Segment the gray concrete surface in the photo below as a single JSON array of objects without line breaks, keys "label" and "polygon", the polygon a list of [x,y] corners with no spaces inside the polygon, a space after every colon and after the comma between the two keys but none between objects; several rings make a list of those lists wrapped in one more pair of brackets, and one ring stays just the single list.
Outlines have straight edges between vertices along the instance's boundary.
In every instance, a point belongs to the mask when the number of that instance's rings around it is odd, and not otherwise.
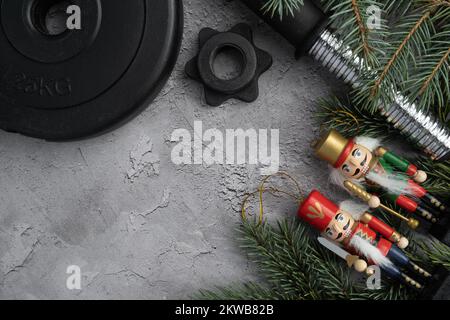
[{"label": "gray concrete surface", "polygon": [[[309,59],[294,60],[292,48],[237,1],[213,0],[185,0],[185,35],[180,57],[170,81],[156,100],[145,112],[127,125],[109,134],[87,141],[59,144],[40,141],[0,131],[0,299],[158,299],[187,298],[199,289],[256,279],[256,274],[234,241],[234,228],[238,225],[241,196],[256,185],[260,178],[258,168],[254,166],[175,166],[169,158],[174,144],[169,141],[172,131],[179,128],[191,129],[195,120],[202,120],[205,128],[231,129],[240,128],[280,128],[281,168],[290,172],[299,179],[304,189],[319,188],[330,194],[324,163],[314,160],[308,146],[317,132],[312,120],[317,100],[340,88],[340,84]],[[207,26],[224,31],[238,22],[249,22],[254,29],[256,44],[274,55],[274,65],[260,80],[261,95],[256,102],[248,104],[232,100],[218,109],[205,106],[201,87],[184,76],[184,65],[197,51],[197,35],[200,29]],[[66,287],[66,267],[77,264],[82,270],[82,290],[69,291]],[[295,203],[286,201],[269,214],[275,217],[295,214]]]}]

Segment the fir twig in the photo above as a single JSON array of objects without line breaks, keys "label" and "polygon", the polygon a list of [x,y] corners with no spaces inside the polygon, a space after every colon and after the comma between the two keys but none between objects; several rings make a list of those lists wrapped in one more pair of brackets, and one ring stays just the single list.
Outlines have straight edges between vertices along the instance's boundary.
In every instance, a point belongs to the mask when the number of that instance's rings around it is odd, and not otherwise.
[{"label": "fir twig", "polygon": [[273,18],[276,14],[281,19],[286,14],[288,14],[293,15],[295,10],[299,10],[302,5],[303,7],[303,0],[267,0],[263,7],[262,8],[265,13],[269,13]]},{"label": "fir twig", "polygon": [[[418,59],[416,68],[411,74],[411,78],[405,82],[404,91],[411,93],[410,101],[418,101],[418,105],[420,109],[427,110],[434,106],[439,113],[443,112],[448,114],[449,111],[447,102],[450,98],[450,45],[449,41],[450,37],[450,23],[448,22],[439,28],[440,30],[429,39],[430,46],[426,54]],[[450,7],[443,9],[439,9],[435,15],[439,17],[443,21],[450,20]]]},{"label": "fir twig", "polygon": [[216,289],[215,291],[201,291],[201,297],[208,299],[232,299],[244,297],[250,299],[254,298],[275,299],[297,299],[301,300],[318,299],[407,299],[413,296],[412,292],[399,285],[384,284],[382,289],[376,291],[368,290],[361,284],[352,280],[351,271],[343,261],[318,244],[315,238],[310,236],[309,227],[304,225],[297,220],[287,219],[278,224],[276,228],[266,224],[261,225],[251,222],[245,222],[240,229],[240,244],[251,260],[255,262],[263,277],[267,280],[267,288],[250,284],[240,288],[233,287]]},{"label": "fir twig", "polygon": [[383,116],[378,114],[373,115],[362,107],[350,102],[350,99],[340,99],[336,97],[333,97],[328,99],[324,99],[319,102],[319,111],[315,114],[318,121],[323,127],[336,129],[338,131],[347,133],[345,135],[354,136],[363,135],[372,137],[383,138],[383,139],[387,138],[396,131],[388,124]]},{"label": "fir twig", "polygon": [[[386,40],[386,54],[380,57],[380,67],[369,72],[364,80],[357,94],[358,101],[369,109],[373,113],[376,111],[381,103],[389,105],[395,98],[396,94],[402,90],[401,80],[406,81],[410,72],[410,68],[417,64],[417,58],[425,55],[429,45],[429,40],[435,32],[434,25],[435,18],[430,9],[424,10],[420,7],[408,12],[404,17],[400,19],[390,31],[389,36]],[[370,78],[375,74],[377,75],[371,81]]]},{"label": "fir twig", "polygon": [[417,166],[422,170],[426,171],[428,175],[428,179],[425,183],[425,187],[431,192],[442,197],[450,199],[450,160],[442,162],[436,162],[424,157],[422,157],[417,160]]},{"label": "fir twig", "polygon": [[[439,60],[430,71],[431,71],[427,77],[425,79],[421,88],[420,87],[419,95],[423,95],[428,88],[430,88],[430,83],[435,79],[437,74],[442,71],[442,70],[446,72],[448,68],[448,62],[450,55],[450,47],[449,47],[439,55],[440,59]],[[443,77],[448,76],[448,73],[445,73]]]},{"label": "fir twig", "polygon": [[333,24],[346,47],[350,48],[354,54],[356,59],[361,58],[365,66],[369,68],[373,68],[379,66],[379,62],[378,55],[383,55],[383,49],[385,46],[383,39],[385,35],[385,21],[381,21],[381,24],[378,29],[371,29],[366,25],[370,19],[369,15],[371,7],[380,7],[381,5],[378,1],[372,0],[328,0],[324,1],[325,10],[329,12]]},{"label": "fir twig", "polygon": [[371,90],[371,96],[374,97],[378,92],[382,83],[383,83],[385,79],[392,70],[394,66],[397,62],[402,53],[406,51],[407,45],[411,40],[418,32],[419,28],[423,26],[429,17],[431,13],[428,11],[423,14],[418,21],[414,23],[413,27],[398,46],[393,54],[385,65],[380,75],[376,80]]},{"label": "fir twig", "polygon": [[450,7],[450,1],[448,0],[428,0],[428,2],[430,6],[439,7],[439,6]]},{"label": "fir twig", "polygon": [[427,257],[429,261],[436,265],[441,265],[445,267],[450,271],[450,248],[446,245],[440,242],[435,240],[427,243],[423,242],[419,243],[419,245],[422,251]]}]

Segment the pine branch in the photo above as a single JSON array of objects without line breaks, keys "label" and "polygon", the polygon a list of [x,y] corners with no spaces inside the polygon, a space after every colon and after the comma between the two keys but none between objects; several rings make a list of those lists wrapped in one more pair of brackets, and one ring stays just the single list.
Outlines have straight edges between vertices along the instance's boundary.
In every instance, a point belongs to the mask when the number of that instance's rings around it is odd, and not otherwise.
[{"label": "pine branch", "polygon": [[340,99],[336,97],[322,100],[319,103],[319,111],[315,114],[318,121],[323,127],[336,129],[337,131],[344,132],[350,136],[357,136],[362,135],[386,139],[398,132],[388,124],[383,116],[378,114],[373,115],[359,105],[350,102],[350,99]]},{"label": "pine branch", "polygon": [[442,162],[436,162],[424,157],[420,157],[416,162],[418,167],[422,170],[426,171],[428,175],[428,179],[424,185],[426,189],[433,193],[442,197],[450,200],[450,160]]},{"label": "pine branch", "polygon": [[435,106],[434,108],[438,118],[442,123],[447,124],[448,127],[450,127],[450,99],[448,99],[444,106],[440,107],[439,106],[437,107]]},{"label": "pine branch", "polygon": [[[389,104],[395,99],[395,95],[400,92],[409,97],[410,101],[418,101],[419,109],[430,110],[434,105],[441,112],[448,113],[446,102],[450,93],[448,62],[450,54],[448,40],[450,29],[448,22],[450,10],[447,5],[447,1],[433,1],[427,0],[405,1],[389,1],[384,9],[387,14],[392,25],[385,40],[387,44],[385,57],[380,56],[381,68],[372,69],[366,74],[357,94],[357,101],[365,106],[374,114],[380,104]],[[378,75],[372,80],[374,74]]]},{"label": "pine branch", "polygon": [[[243,224],[243,231],[242,246],[248,253],[250,259],[257,263],[263,274],[267,279],[271,285],[287,294],[297,297],[297,299],[321,299],[321,292],[316,289],[314,279],[311,273],[302,272],[305,268],[310,269],[306,264],[306,259],[311,256],[310,238],[308,237],[306,228],[296,228],[291,224],[284,222],[284,226],[280,224],[277,232],[270,226],[266,224],[260,227],[250,222]],[[287,244],[283,236],[283,229],[291,229]]]},{"label": "pine branch", "polygon": [[283,16],[288,14],[293,15],[295,10],[299,10],[302,5],[303,7],[303,0],[265,0],[267,1],[263,7],[262,8],[265,13],[269,13],[272,17],[276,15],[282,19]]},{"label": "pine branch", "polygon": [[[400,83],[408,78],[411,67],[416,65],[416,57],[420,57],[426,54],[429,44],[429,40],[434,32],[434,18],[430,10],[425,10],[417,9],[402,18],[391,30],[387,39],[386,54],[380,57],[380,67],[374,70],[370,70],[370,74],[365,75],[365,80],[362,85],[357,94],[358,101],[369,109],[373,113],[377,110],[380,103],[389,104],[394,101],[396,93],[402,91]],[[374,74],[378,74],[373,80],[369,80]]]},{"label": "pine branch", "polygon": [[450,248],[446,245],[440,242],[435,240],[430,242],[425,243],[423,242],[419,244],[422,251],[427,257],[429,261],[436,265],[441,265],[445,267],[450,271]]},{"label": "pine branch", "polygon": [[365,66],[371,68],[379,66],[379,60],[377,56],[383,54],[383,49],[385,46],[383,39],[386,30],[384,26],[385,22],[383,20],[380,28],[371,30],[366,24],[370,19],[369,15],[371,7],[375,6],[380,7],[381,5],[378,1],[372,0],[322,0],[326,11],[331,15],[331,20],[345,46],[351,48],[355,56],[363,59]]},{"label": "pine branch", "polygon": [[358,29],[360,34],[364,55],[362,55],[366,57],[369,56],[372,50],[368,42],[367,35],[368,32],[362,17],[361,16],[361,9],[357,0],[352,0],[352,7],[358,27]]},{"label": "pine branch", "polygon": [[389,17],[387,18],[390,22],[391,26],[396,24],[401,18],[410,13],[410,12],[414,6],[417,1],[405,0],[398,0],[394,1],[388,1],[384,8],[385,14]]},{"label": "pine branch", "polygon": [[399,59],[404,52],[407,51],[408,45],[412,40],[415,35],[419,33],[419,29],[424,26],[426,22],[429,18],[431,13],[428,11],[423,14],[420,19],[415,22],[411,29],[402,41],[397,47],[395,51],[391,57],[385,65],[380,76],[376,80],[374,85],[371,89],[371,93],[372,97],[377,95],[381,85],[388,76],[390,72],[395,72],[394,68]]},{"label": "pine branch", "polygon": [[204,298],[219,299],[247,298],[294,299],[306,300],[315,299],[405,299],[415,296],[412,292],[399,285],[384,284],[381,290],[373,291],[366,289],[363,285],[352,280],[351,272],[345,263],[320,245],[310,234],[310,228],[296,220],[288,219],[279,223],[276,228],[266,224],[259,226],[251,222],[244,222],[240,230],[241,245],[251,260],[255,262],[262,275],[268,283],[267,290],[263,287],[250,284],[240,288],[221,288],[214,291],[202,291],[200,296]]},{"label": "pine branch", "polygon": [[418,101],[419,109],[428,110],[434,106],[440,114],[442,112],[448,114],[450,110],[448,106],[448,101],[450,98],[450,79],[449,75],[450,71],[450,21],[450,7],[443,9],[439,9],[436,15],[438,15],[442,21],[447,21],[447,23],[441,26],[439,31],[429,39],[430,45],[426,55],[422,56],[418,61],[415,70],[412,74],[411,79],[405,82],[404,91],[411,92],[411,101]]},{"label": "pine branch", "polygon": [[427,1],[430,6],[439,7],[450,7],[450,1],[448,0],[427,0]]},{"label": "pine branch", "polygon": [[[437,63],[433,64],[433,68],[431,70],[430,68],[430,73],[426,76],[425,80],[422,85],[419,92],[419,96],[421,96],[430,88],[430,84],[436,77],[439,73],[448,71],[448,60],[450,60],[450,47],[447,48],[447,49],[443,51],[438,54],[438,59]],[[447,73],[443,73],[443,77],[448,76],[448,74]],[[448,82],[448,79],[444,80]]]}]

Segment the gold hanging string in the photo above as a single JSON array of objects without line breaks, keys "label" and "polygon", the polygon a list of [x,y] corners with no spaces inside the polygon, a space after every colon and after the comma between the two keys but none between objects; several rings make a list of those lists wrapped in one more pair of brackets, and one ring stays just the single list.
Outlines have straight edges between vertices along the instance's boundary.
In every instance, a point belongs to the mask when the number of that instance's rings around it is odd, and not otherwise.
[{"label": "gold hanging string", "polygon": [[[250,198],[258,194],[259,194],[259,213],[258,226],[263,223],[264,212],[263,197],[264,193],[269,193],[275,196],[282,194],[289,197],[294,199],[297,202],[301,202],[303,198],[303,193],[296,179],[291,176],[285,172],[280,172],[275,174],[267,176],[263,179],[257,191],[256,191],[245,196],[242,204],[241,213],[243,221],[247,220],[246,206]],[[266,183],[272,178],[278,176],[287,177],[295,186],[297,190],[293,193],[285,190],[273,187],[274,186],[265,187]]]},{"label": "gold hanging string", "polygon": [[275,196],[278,196],[275,194],[279,193],[283,194],[297,201],[299,200],[299,197],[295,195],[294,194],[281,189],[273,188],[275,187],[271,187],[264,190],[267,191],[271,194]]},{"label": "gold hanging string", "polygon": [[360,124],[358,119],[357,119],[355,115],[346,110],[336,110],[336,112],[341,114],[349,116],[351,119],[351,120],[343,121],[344,120],[337,119],[336,122],[339,123],[346,125],[347,127],[351,126],[351,121],[352,119],[356,124],[357,126],[356,132],[359,132],[360,128]]}]

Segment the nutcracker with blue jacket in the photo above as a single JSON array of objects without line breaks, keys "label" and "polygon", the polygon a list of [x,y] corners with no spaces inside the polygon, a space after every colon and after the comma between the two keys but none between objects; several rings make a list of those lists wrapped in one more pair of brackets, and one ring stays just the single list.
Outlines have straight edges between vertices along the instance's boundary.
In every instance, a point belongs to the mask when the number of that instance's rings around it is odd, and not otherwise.
[{"label": "nutcracker with blue jacket", "polygon": [[[371,270],[360,260],[364,259],[368,261],[370,265],[378,265],[384,274],[390,278],[417,289],[423,289],[425,284],[433,279],[432,275],[413,262],[402,249],[408,245],[408,240],[387,224],[367,212],[368,206],[363,206],[350,202],[345,202],[339,207],[317,191],[313,191],[302,203],[298,211],[298,216],[320,232],[329,240],[352,253],[346,260],[350,266],[361,272]],[[356,256],[356,260],[351,258]]]},{"label": "nutcracker with blue jacket", "polygon": [[[319,158],[328,162],[332,166],[331,181],[345,188],[356,196],[360,196],[366,191],[379,194],[365,199],[371,208],[378,208],[385,203],[395,204],[408,212],[413,213],[437,226],[442,226],[439,220],[446,221],[435,235],[440,239],[444,237],[447,230],[448,208],[441,200],[434,196],[419,184],[426,182],[427,174],[412,164],[380,145],[380,140],[367,137],[359,137],[348,139],[335,130],[331,130],[314,145],[316,154]],[[413,228],[418,227],[414,224]]]}]

